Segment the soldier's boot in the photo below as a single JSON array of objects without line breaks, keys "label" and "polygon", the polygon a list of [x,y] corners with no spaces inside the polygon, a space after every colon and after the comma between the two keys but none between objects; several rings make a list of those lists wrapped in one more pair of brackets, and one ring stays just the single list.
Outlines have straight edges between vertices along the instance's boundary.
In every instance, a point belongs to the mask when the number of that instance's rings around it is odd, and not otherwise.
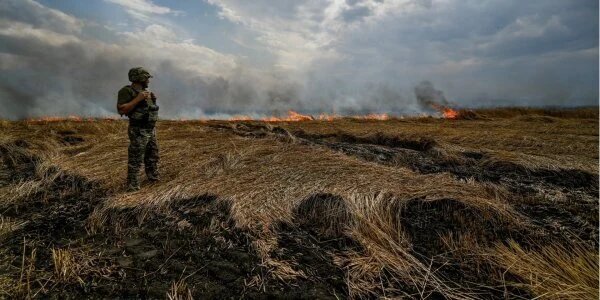
[{"label": "soldier's boot", "polygon": [[154,183],[160,181],[160,174],[158,170],[158,166],[156,164],[150,165],[148,165],[148,161],[145,166],[145,173],[149,182]]},{"label": "soldier's boot", "polygon": [[134,192],[140,190],[140,187],[139,182],[135,182],[128,180],[127,187],[127,192]]},{"label": "soldier's boot", "polygon": [[129,165],[128,163],[127,182],[127,191],[130,192],[138,191],[140,189],[139,172],[141,166],[139,166],[134,160],[132,163],[131,159]]},{"label": "soldier's boot", "polygon": [[155,174],[151,175],[148,175],[147,177],[149,182],[152,183],[156,183],[160,181],[160,176]]}]

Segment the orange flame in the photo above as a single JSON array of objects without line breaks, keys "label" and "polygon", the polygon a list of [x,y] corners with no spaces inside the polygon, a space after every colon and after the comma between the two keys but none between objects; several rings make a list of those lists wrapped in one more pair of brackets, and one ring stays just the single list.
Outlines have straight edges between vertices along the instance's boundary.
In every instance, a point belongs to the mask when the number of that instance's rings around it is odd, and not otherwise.
[{"label": "orange flame", "polygon": [[[333,114],[322,113],[316,116],[308,115],[301,114],[290,109],[287,116],[283,117],[276,117],[274,116],[257,119],[244,115],[237,115],[232,117],[227,120],[232,121],[241,121],[258,120],[266,122],[286,122],[309,121],[315,120],[324,121],[331,121],[343,118],[341,115]],[[385,113],[380,114],[375,114],[359,115],[349,116],[349,118],[365,120],[389,120],[390,116]]]},{"label": "orange flame", "polygon": [[443,106],[438,104],[432,103],[431,102],[430,106],[435,109],[442,113],[443,118],[450,119],[457,119],[459,115],[459,111],[452,109],[453,108]]},{"label": "orange flame", "polygon": [[260,120],[267,122],[289,121],[306,121],[315,120],[313,119],[315,118],[310,115],[304,115],[296,112],[292,110],[289,110],[288,113],[287,117],[280,118],[276,117],[271,117],[263,118]]},{"label": "orange flame", "polygon": [[443,114],[444,118],[449,119],[455,119],[459,116],[459,112],[451,108],[444,108]]}]

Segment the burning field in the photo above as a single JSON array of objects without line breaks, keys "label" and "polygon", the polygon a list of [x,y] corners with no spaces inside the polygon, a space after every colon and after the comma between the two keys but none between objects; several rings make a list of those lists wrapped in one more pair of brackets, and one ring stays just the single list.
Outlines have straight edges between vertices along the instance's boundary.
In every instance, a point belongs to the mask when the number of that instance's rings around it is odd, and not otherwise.
[{"label": "burning field", "polygon": [[507,109],[460,111],[441,106],[440,117],[396,118],[385,115],[342,117],[330,115],[308,116],[290,112],[288,117],[258,120],[240,116],[228,121],[161,121],[158,125],[162,180],[157,184],[144,183],[140,192],[126,193],[127,121],[108,119],[44,119],[13,122],[0,120],[0,297],[105,298],[302,298],[306,299],[375,298],[431,298],[435,299],[530,298],[596,299],[598,293],[598,108],[573,110]]}]

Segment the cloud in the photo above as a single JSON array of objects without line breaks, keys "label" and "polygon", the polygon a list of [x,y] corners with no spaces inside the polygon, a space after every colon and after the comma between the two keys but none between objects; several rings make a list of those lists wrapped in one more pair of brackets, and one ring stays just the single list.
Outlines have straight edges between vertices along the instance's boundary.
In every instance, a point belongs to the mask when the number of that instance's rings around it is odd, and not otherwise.
[{"label": "cloud", "polygon": [[[461,105],[544,105],[597,104],[597,55],[575,55],[579,52],[598,53],[598,5],[595,1],[565,2],[554,0],[542,2],[500,1],[475,2],[454,0],[400,1],[349,0],[343,1],[267,1],[207,0],[220,9],[220,16],[257,35],[256,44],[270,52],[275,58],[274,66],[288,73],[300,83],[303,96],[307,102],[328,103],[330,109],[350,108],[412,111],[419,106],[411,91],[421,80],[429,80],[446,93],[448,99]],[[374,99],[390,99],[380,95],[384,90],[395,99],[373,105]],[[372,90],[374,86],[380,87],[381,91]]]},{"label": "cloud", "polygon": [[173,13],[173,10],[167,7],[154,4],[152,1],[148,0],[105,0],[105,1],[117,4],[124,7],[129,11],[132,11],[145,14],[166,14]]},{"label": "cloud", "polygon": [[3,0],[0,4],[0,15],[6,20],[10,20],[18,22],[24,22],[36,27],[43,28],[60,33],[80,33],[84,25],[84,22],[72,16],[66,14],[58,10],[46,7],[32,0]]},{"label": "cloud", "polygon": [[[0,113],[0,118],[25,118],[46,115],[115,115],[116,92],[128,82],[126,75],[129,68],[142,65],[155,74],[150,87],[166,105],[161,105],[161,116],[170,118],[185,117],[192,118],[249,112],[263,114],[275,112],[285,112],[292,107],[302,107],[300,95],[302,89],[297,81],[282,73],[243,66],[235,55],[222,53],[180,37],[173,29],[159,24],[151,24],[142,29],[128,32],[114,32],[113,42],[99,41],[88,36],[83,32],[68,34],[37,26],[32,22],[11,22],[4,14],[0,17],[0,58],[0,105],[5,108]],[[24,10],[22,6],[17,6],[9,14],[14,17]],[[26,7],[36,10],[48,10],[44,6]],[[18,16],[22,21],[27,18]]]},{"label": "cloud", "polygon": [[154,4],[151,0],[104,0],[107,2],[113,3],[118,5],[124,8],[126,12],[136,19],[142,21],[146,23],[151,23],[155,20],[157,15],[182,15],[184,12],[173,10],[168,7]]},{"label": "cloud", "polygon": [[350,8],[343,12],[341,16],[345,23],[346,22],[353,22],[357,20],[360,20],[364,18],[369,16],[372,13],[369,7],[363,6],[355,6],[351,8]]},{"label": "cloud", "polygon": [[116,91],[128,82],[126,75],[130,67],[143,65],[156,74],[157,82],[151,87],[161,91],[159,96],[170,101],[172,105],[165,106],[164,116],[176,116],[177,111],[192,111],[199,106],[198,84],[229,76],[237,66],[235,57],[215,51],[187,40],[179,39],[171,29],[157,24],[150,25],[142,30],[114,34],[114,44],[93,39],[78,31],[60,33],[51,29],[62,29],[69,25],[59,26],[58,20],[48,20],[56,24],[47,28],[33,20],[28,22],[12,21],[16,19],[26,21],[28,16],[45,14],[58,19],[72,20],[61,15],[50,15],[51,10],[42,5],[24,5],[16,5],[5,15],[0,15],[0,103],[4,108],[0,114],[4,118],[23,118],[42,115],[63,115],[74,114],[97,115],[115,115],[114,107]]},{"label": "cloud", "polygon": [[0,118],[17,118],[51,114],[71,114],[114,115],[115,92],[127,82],[126,73],[131,66],[145,65],[155,76],[150,86],[160,96],[162,117],[193,117],[242,113],[253,114],[270,114],[294,109],[309,112],[363,113],[368,112],[414,113],[423,111],[414,88],[423,81],[429,81],[433,90],[458,106],[507,105],[583,105],[598,104],[598,3],[594,1],[561,1],[525,2],[514,0],[466,1],[458,0],[403,0],[393,1],[371,0],[283,0],[279,1],[205,0],[215,7],[226,26],[221,39],[244,45],[252,54],[248,56],[239,49],[229,48],[227,53],[207,46],[203,35],[189,35],[183,24],[164,17],[178,13],[169,8],[146,1],[109,0],[143,21],[121,33],[109,28],[100,41],[89,34],[89,22],[29,0],[7,0],[0,3],[0,103],[3,107]]},{"label": "cloud", "polygon": [[18,22],[12,22],[4,20],[0,20],[0,36],[21,40],[33,40],[37,41],[41,44],[46,44],[52,46],[58,46],[73,42],[79,42],[79,40],[76,36],[58,33],[53,31],[42,28],[36,28],[29,24]]}]

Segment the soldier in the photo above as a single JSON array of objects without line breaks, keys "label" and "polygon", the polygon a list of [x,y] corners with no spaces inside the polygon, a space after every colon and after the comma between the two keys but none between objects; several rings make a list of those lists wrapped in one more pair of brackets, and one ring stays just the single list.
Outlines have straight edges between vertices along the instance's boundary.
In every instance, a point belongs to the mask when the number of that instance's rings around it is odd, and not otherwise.
[{"label": "soldier", "polygon": [[140,189],[139,177],[139,173],[142,163],[144,164],[146,176],[150,182],[155,182],[159,180],[158,164],[159,160],[158,146],[156,138],[156,131],[155,126],[158,119],[158,111],[159,107],[156,104],[157,97],[153,93],[146,90],[149,83],[150,73],[141,67],[137,67],[129,70],[128,74],[129,80],[133,84],[125,86],[119,90],[117,107],[119,114],[128,116],[129,120],[129,124],[128,133],[130,142],[128,150],[128,163],[127,186],[127,191],[136,191]]}]

